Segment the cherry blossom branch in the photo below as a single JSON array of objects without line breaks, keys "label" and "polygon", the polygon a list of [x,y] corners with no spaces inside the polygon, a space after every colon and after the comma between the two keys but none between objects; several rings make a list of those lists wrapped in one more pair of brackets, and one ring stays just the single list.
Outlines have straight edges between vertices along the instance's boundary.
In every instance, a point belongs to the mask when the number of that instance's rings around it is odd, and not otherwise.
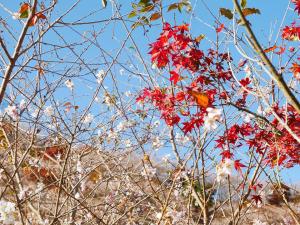
[{"label": "cherry blossom branch", "polygon": [[27,31],[29,28],[32,18],[34,17],[37,5],[38,0],[34,0],[33,5],[27,20],[22,30],[18,40],[13,54],[11,58],[10,57],[10,62],[5,72],[3,81],[2,82],[0,89],[0,105],[2,103],[7,86],[10,80],[11,74],[15,66],[15,64],[17,60],[20,55],[19,53],[22,47]]}]

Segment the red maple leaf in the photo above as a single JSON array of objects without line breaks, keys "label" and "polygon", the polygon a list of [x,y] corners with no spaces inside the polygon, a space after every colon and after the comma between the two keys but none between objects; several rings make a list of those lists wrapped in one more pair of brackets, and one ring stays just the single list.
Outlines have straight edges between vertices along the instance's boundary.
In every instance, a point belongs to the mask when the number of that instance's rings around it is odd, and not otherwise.
[{"label": "red maple leaf", "polygon": [[216,29],[217,34],[218,33],[222,31],[224,27],[224,24],[222,24],[217,28]]},{"label": "red maple leaf", "polygon": [[260,195],[252,195],[252,200],[254,200],[257,205],[259,202],[262,203],[262,199]]},{"label": "red maple leaf", "polygon": [[227,159],[225,158],[231,159],[233,157],[233,153],[230,152],[230,150],[226,150],[222,151],[220,155],[222,155],[222,160]]},{"label": "red maple leaf", "polygon": [[295,5],[295,10],[298,14],[299,16],[300,14],[300,0],[292,0],[292,1]]},{"label": "red maple leaf", "polygon": [[170,82],[173,82],[174,85],[176,85],[178,81],[179,81],[181,77],[180,76],[177,72],[173,71],[170,71],[171,77],[170,78]]},{"label": "red maple leaf", "polygon": [[234,162],[234,166],[236,170],[240,173],[242,173],[241,168],[243,167],[247,167],[245,165],[240,162],[240,160],[235,160]]}]

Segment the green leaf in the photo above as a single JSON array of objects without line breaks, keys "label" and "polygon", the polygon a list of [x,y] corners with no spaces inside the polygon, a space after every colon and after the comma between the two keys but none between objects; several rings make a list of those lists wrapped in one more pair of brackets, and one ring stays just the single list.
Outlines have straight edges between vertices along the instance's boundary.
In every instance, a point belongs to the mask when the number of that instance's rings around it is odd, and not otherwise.
[{"label": "green leaf", "polygon": [[30,4],[28,3],[23,3],[20,8],[19,12],[20,14],[20,18],[28,18],[29,15],[31,10],[30,8]]},{"label": "green leaf", "polygon": [[242,10],[243,14],[245,17],[249,15],[256,14],[260,14],[260,10],[255,8],[246,8]]},{"label": "green leaf", "polygon": [[147,17],[143,16],[139,19],[145,24],[149,24],[150,22]]},{"label": "green leaf", "polygon": [[185,7],[186,12],[191,12],[192,10],[192,4],[191,6],[190,1],[186,0],[184,0],[180,3],[178,3]]},{"label": "green leaf", "polygon": [[150,4],[150,0],[140,0],[140,3],[139,1],[138,5],[144,7],[142,6],[146,6]]},{"label": "green leaf", "polygon": [[134,29],[138,27],[138,26],[142,26],[144,24],[140,22],[134,22],[136,23],[132,24],[131,28]]},{"label": "green leaf", "polygon": [[176,3],[172,3],[174,4],[169,5],[167,12],[168,10],[168,12],[172,10],[178,9],[178,4]]},{"label": "green leaf", "polygon": [[150,21],[153,21],[158,19],[161,18],[161,14],[158,12],[156,12],[152,14],[150,18]]},{"label": "green leaf", "polygon": [[144,7],[139,11],[142,12],[145,13],[143,12],[148,12],[152,10],[154,7],[155,6],[151,4],[149,5],[148,5]]},{"label": "green leaf", "polygon": [[184,4],[183,3],[179,3],[178,6],[178,10],[181,14],[182,12],[182,8],[183,10]]},{"label": "green leaf", "polygon": [[246,7],[247,1],[248,0],[241,0],[241,7],[244,8]]},{"label": "green leaf", "polygon": [[132,7],[133,9],[137,9],[138,6],[136,5],[138,4],[132,3]]},{"label": "green leaf", "polygon": [[29,11],[28,10],[24,11],[23,13],[21,13],[19,17],[22,18],[28,18],[29,15]]},{"label": "green leaf", "polygon": [[231,20],[233,18],[233,14],[232,14],[231,10],[224,8],[220,8],[219,10],[221,15],[222,15]]},{"label": "green leaf", "polygon": [[131,11],[128,16],[128,18],[132,18],[136,16],[137,16],[137,15],[136,11]]},{"label": "green leaf", "polygon": [[105,9],[107,5],[107,0],[102,0],[102,4]]}]

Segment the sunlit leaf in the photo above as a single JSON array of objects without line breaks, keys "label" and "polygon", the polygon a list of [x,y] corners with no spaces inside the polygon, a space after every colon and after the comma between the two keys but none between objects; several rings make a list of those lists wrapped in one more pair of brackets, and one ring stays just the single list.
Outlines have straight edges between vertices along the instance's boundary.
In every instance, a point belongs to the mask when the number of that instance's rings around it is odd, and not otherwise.
[{"label": "sunlit leaf", "polygon": [[220,10],[219,10],[221,15],[225,16],[226,18],[231,19],[233,18],[233,14],[232,14],[231,10],[224,8],[220,8]]},{"label": "sunlit leaf", "polygon": [[291,68],[290,69],[292,73],[293,73],[295,78],[298,80],[300,80],[300,65],[296,63],[293,63]]},{"label": "sunlit leaf", "polygon": [[276,50],[275,49],[278,47],[276,45],[273,46],[268,48],[263,51],[266,53]]},{"label": "sunlit leaf", "polygon": [[128,16],[128,18],[132,18],[137,16],[137,15],[136,11],[131,11]]},{"label": "sunlit leaf", "polygon": [[95,183],[99,181],[102,177],[102,176],[101,172],[97,170],[93,170],[89,175],[89,180]]},{"label": "sunlit leaf", "polygon": [[46,16],[40,12],[38,13],[36,13],[36,15],[38,18],[39,19],[46,19]]},{"label": "sunlit leaf", "polygon": [[150,156],[148,154],[144,154],[143,160],[145,160],[143,161],[149,163],[150,161]]},{"label": "sunlit leaf", "polygon": [[28,26],[33,26],[37,23],[39,19],[46,19],[46,16],[44,14],[40,13],[36,13],[31,19],[29,22]]},{"label": "sunlit leaf", "polygon": [[242,8],[243,15],[246,16],[254,14],[260,14],[260,10],[255,8],[244,8],[243,10]]},{"label": "sunlit leaf", "polygon": [[169,5],[167,12],[168,10],[168,12],[172,10],[178,9],[178,4],[176,3],[172,3],[174,4]]},{"label": "sunlit leaf", "polygon": [[0,149],[3,150],[7,149],[9,145],[8,139],[7,138],[5,134],[5,131],[2,129],[0,129]]},{"label": "sunlit leaf", "polygon": [[198,44],[199,43],[206,37],[204,36],[206,35],[203,34],[199,35],[198,38],[197,36],[195,40]]},{"label": "sunlit leaf", "polygon": [[27,3],[23,3],[25,4],[22,4],[19,11],[20,15],[20,18],[28,18],[30,10],[30,5]]},{"label": "sunlit leaf", "polygon": [[150,21],[153,21],[158,19],[161,18],[161,14],[158,12],[154,13],[153,13],[150,18]]},{"label": "sunlit leaf", "polygon": [[107,5],[107,0],[102,0],[102,5],[105,9]]},{"label": "sunlit leaf", "polygon": [[205,108],[207,107],[209,103],[209,99],[207,95],[204,93],[202,93],[194,91],[189,91],[188,93],[195,98],[196,101],[198,105]]},{"label": "sunlit leaf", "polygon": [[149,5],[150,1],[151,0],[139,0],[141,1],[137,4],[140,6],[145,6]]},{"label": "sunlit leaf", "polygon": [[248,0],[241,0],[241,7],[244,8],[246,7],[247,1]]},{"label": "sunlit leaf", "polygon": [[140,12],[147,12],[151,11],[154,7],[154,5],[150,4],[152,5],[149,5],[141,9]]}]

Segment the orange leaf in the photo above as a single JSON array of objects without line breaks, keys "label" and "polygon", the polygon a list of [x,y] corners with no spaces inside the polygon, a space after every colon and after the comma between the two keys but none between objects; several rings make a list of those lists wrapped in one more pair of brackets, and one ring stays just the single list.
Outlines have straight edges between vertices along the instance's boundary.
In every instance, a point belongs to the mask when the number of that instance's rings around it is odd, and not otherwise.
[{"label": "orange leaf", "polygon": [[296,63],[293,63],[291,68],[290,69],[293,73],[296,79],[299,80],[300,80],[300,65]]},{"label": "orange leaf", "polygon": [[35,15],[40,19],[46,19],[46,16],[40,12]]},{"label": "orange leaf", "polygon": [[157,20],[157,19],[161,18],[161,14],[158,12],[154,13],[153,13],[150,18],[151,21]]},{"label": "orange leaf", "polygon": [[21,14],[29,10],[30,9],[30,5],[27,3],[23,3],[25,4],[22,4],[20,9],[19,12]]},{"label": "orange leaf", "polygon": [[29,26],[33,26],[37,23],[39,19],[46,19],[46,16],[44,14],[40,13],[36,13],[31,19],[29,23]]},{"label": "orange leaf", "polygon": [[276,50],[275,49],[278,47],[276,45],[273,46],[268,48],[263,51],[266,53]]},{"label": "orange leaf", "polygon": [[96,170],[95,170],[91,172],[89,176],[89,180],[95,183],[101,179],[102,177],[102,175],[100,171]]},{"label": "orange leaf", "polygon": [[27,3],[23,3],[25,4],[21,5],[21,7],[19,11],[20,17],[21,18],[28,18],[30,11],[30,5]]},{"label": "orange leaf", "polygon": [[198,105],[206,108],[207,107],[209,103],[209,99],[208,97],[205,93],[201,93],[194,91],[188,91],[189,94],[194,97]]},{"label": "orange leaf", "polygon": [[280,48],[279,46],[280,50],[274,53],[280,55],[284,53],[285,49],[285,47],[280,46]]},{"label": "orange leaf", "polygon": [[28,26],[33,26],[37,23],[38,19],[38,18],[35,14],[30,20]]},{"label": "orange leaf", "polygon": [[205,38],[205,36],[206,35],[202,34],[200,35],[195,39],[196,43],[201,43],[199,42]]}]

